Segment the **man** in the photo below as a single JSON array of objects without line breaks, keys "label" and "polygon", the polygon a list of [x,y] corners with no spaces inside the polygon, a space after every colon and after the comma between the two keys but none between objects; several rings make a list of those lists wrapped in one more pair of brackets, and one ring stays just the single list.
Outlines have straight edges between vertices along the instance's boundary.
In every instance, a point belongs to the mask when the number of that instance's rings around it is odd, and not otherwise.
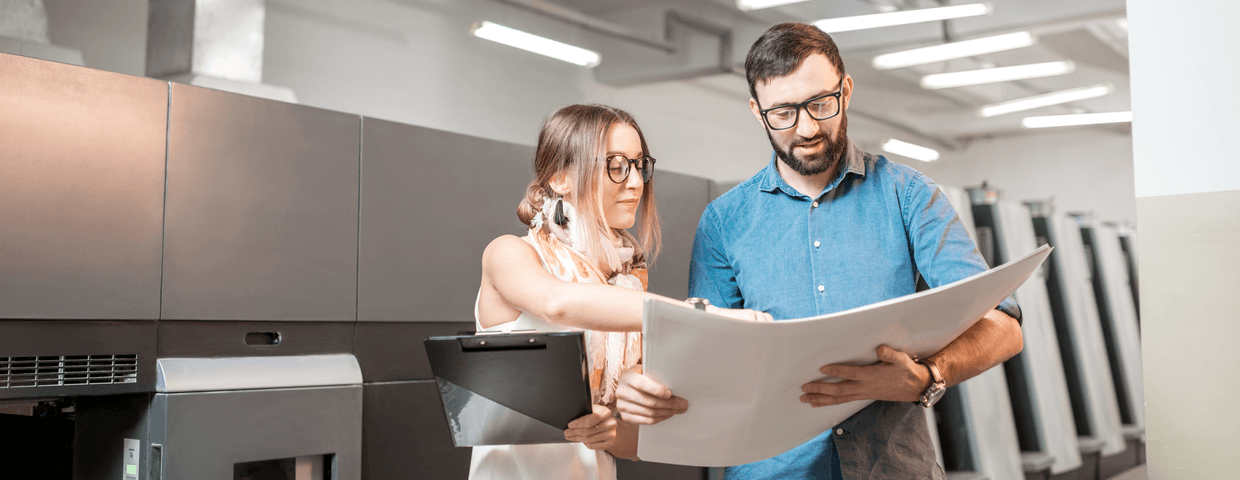
[{"label": "man", "polygon": [[[847,138],[847,111],[854,87],[831,37],[811,25],[789,23],[773,26],[754,43],[746,59],[751,111],[767,133],[775,152],[768,167],[715,200],[706,209],[698,227],[690,270],[690,296],[705,298],[716,306],[749,308],[770,313],[777,320],[824,315],[915,293],[919,275],[932,288],[983,272],[987,267],[947,199],[932,181],[912,169],[860,150]],[[940,352],[920,361],[884,345],[875,351],[880,363],[862,367],[825,365],[821,373],[843,379],[842,383],[805,383],[800,401],[816,407],[861,400],[878,400],[833,429],[792,450],[770,459],[727,469],[727,479],[888,479],[941,478],[924,414],[947,386],[955,385],[1007,360],[1022,349],[1018,306],[1009,298]],[[687,408],[687,403],[635,370],[622,376],[619,406],[625,421],[654,424]]]}]

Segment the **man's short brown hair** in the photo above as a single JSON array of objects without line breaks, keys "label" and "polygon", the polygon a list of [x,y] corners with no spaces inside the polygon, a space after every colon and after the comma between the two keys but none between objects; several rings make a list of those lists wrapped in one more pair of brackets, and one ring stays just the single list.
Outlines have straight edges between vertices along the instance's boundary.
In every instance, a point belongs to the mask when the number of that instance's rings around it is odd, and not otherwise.
[{"label": "man's short brown hair", "polygon": [[746,75],[751,96],[757,101],[756,86],[759,82],[765,83],[790,74],[811,54],[823,54],[835,68],[841,77],[846,73],[836,44],[829,35],[815,26],[801,23],[782,23],[769,28],[750,48],[745,63]]}]

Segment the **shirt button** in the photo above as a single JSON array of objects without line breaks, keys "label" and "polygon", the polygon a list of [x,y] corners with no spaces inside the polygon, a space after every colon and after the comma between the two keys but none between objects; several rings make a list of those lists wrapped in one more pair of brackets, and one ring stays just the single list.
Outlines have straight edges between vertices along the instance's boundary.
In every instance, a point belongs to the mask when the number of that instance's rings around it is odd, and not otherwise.
[{"label": "shirt button", "polygon": [[815,249],[816,248],[820,247],[820,241],[814,241],[813,245],[814,245]]},{"label": "shirt button", "polygon": [[842,435],[844,434],[844,430],[841,428],[837,429],[836,429],[835,433],[838,435]]},{"label": "shirt button", "polygon": [[823,292],[825,289],[826,288],[822,285],[819,285],[817,288],[819,292]]},{"label": "shirt button", "polygon": [[820,204],[816,201],[815,200],[812,204],[813,209],[814,208],[817,208],[819,205]]}]

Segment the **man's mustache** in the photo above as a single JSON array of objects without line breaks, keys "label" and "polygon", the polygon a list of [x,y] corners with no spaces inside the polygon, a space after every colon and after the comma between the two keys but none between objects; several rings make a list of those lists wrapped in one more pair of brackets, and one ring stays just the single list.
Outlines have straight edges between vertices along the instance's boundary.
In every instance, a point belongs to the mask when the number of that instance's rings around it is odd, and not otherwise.
[{"label": "man's mustache", "polygon": [[808,138],[792,144],[791,143],[790,147],[796,147],[815,143],[820,142],[826,142],[828,138],[825,132],[822,132],[814,137]]}]

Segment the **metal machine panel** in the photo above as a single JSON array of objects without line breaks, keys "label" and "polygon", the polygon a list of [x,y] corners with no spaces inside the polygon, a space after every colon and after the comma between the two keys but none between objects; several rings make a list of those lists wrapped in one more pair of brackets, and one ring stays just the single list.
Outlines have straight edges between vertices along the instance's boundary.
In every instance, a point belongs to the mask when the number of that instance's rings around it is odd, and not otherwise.
[{"label": "metal machine panel", "polygon": [[9,320],[0,324],[0,399],[54,397],[88,395],[107,395],[153,391],[155,381],[156,321],[57,321],[47,320],[17,321]]},{"label": "metal machine panel", "polygon": [[658,171],[652,181],[655,185],[655,195],[662,226],[662,251],[649,272],[649,291],[677,299],[682,299],[688,296],[689,265],[697,226],[705,209],[711,198],[711,182],[704,178],[666,171]]},{"label": "metal machine panel", "polygon": [[274,320],[351,321],[356,319],[356,282],[360,119],[356,116],[172,83],[168,144],[167,207],[162,319],[185,320]]},{"label": "metal machine panel", "polygon": [[1101,452],[1106,457],[1123,451],[1125,447],[1116,395],[1094,294],[1091,276],[1079,227],[1075,221],[1060,213],[1034,219],[1036,229],[1055,249],[1047,263],[1048,279],[1047,283],[1055,313],[1055,323],[1079,433],[1102,441]]},{"label": "metal machine panel", "polygon": [[1107,226],[1086,226],[1081,228],[1083,241],[1090,250],[1095,294],[1102,322],[1102,327],[1123,423],[1144,428],[1144,400],[1140,335],[1135,305],[1131,295],[1125,263],[1119,242],[1117,228]]},{"label": "metal machine panel", "polygon": [[4,280],[0,284],[0,318],[153,320],[158,318],[164,183],[164,149],[167,118],[168,83],[5,54],[0,54],[0,251]]},{"label": "metal machine panel", "polygon": [[353,353],[354,322],[290,322],[177,321],[173,322],[160,322],[158,329],[158,354],[160,358],[181,357],[249,357],[344,353]]},{"label": "metal machine panel", "polygon": [[472,449],[454,447],[434,380],[422,380],[363,384],[365,404],[363,412],[363,478],[378,480],[408,478],[422,478],[451,480],[468,478]]},{"label": "metal machine panel", "polygon": [[157,378],[156,391],[162,393],[203,392],[217,390],[302,387],[360,384],[362,380],[361,371],[355,358],[349,354],[333,354],[329,355],[309,355],[262,357],[188,358],[162,358],[157,360]]},{"label": "metal machine panel", "polygon": [[156,394],[151,406],[149,443],[159,444],[165,447],[162,457],[162,478],[182,480],[224,480],[233,478],[234,465],[239,463],[313,455],[334,454],[336,470],[331,478],[338,480],[356,480],[360,478],[362,429],[362,386],[346,386],[167,394]]},{"label": "metal machine panel", "polygon": [[357,322],[356,327],[354,351],[361,368],[364,382],[380,382],[406,380],[434,380],[423,341],[433,336],[467,335],[475,333],[474,322]]},{"label": "metal machine panel", "polygon": [[481,273],[481,255],[490,241],[504,234],[524,235],[526,228],[516,219],[516,208],[532,178],[533,148],[531,147],[373,119],[364,118],[358,270],[358,320],[367,321],[474,322],[473,311]]},{"label": "metal machine panel", "polygon": [[[1057,474],[1077,468],[1082,465],[1071,403],[1046,287],[1044,269],[1039,268],[1013,295],[1022,310],[1023,351],[1005,363],[1022,447],[1025,450],[1047,452],[1055,458],[1050,473]],[[1014,202],[1001,201],[987,207],[996,240],[997,264],[1016,259],[1038,247],[1030,212],[1024,205]]]}]

